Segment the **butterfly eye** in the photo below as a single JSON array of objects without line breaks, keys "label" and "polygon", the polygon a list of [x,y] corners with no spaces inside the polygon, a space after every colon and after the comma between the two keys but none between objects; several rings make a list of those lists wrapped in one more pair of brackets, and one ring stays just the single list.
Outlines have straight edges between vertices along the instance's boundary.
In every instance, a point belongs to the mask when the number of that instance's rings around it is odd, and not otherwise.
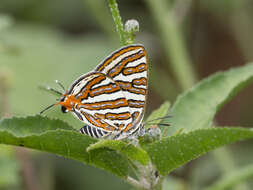
[{"label": "butterfly eye", "polygon": [[62,106],[61,105],[61,110],[63,113],[67,113],[68,111],[66,107]]}]

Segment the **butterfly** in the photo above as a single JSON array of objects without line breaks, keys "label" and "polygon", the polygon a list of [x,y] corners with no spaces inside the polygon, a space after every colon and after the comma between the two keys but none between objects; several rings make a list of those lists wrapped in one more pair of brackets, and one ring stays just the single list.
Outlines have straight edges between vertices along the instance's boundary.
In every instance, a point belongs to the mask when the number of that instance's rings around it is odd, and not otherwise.
[{"label": "butterfly", "polygon": [[60,105],[63,113],[70,112],[80,120],[86,124],[80,130],[81,133],[96,138],[106,138],[118,140],[136,136],[143,133],[144,127],[142,123],[144,115],[147,95],[148,81],[148,66],[147,53],[143,45],[137,44],[125,46],[115,51],[103,61],[92,71],[81,76],[76,80],[73,83],[65,93],[61,95],[60,101],[48,107],[41,112],[42,113],[46,110],[56,105]]}]

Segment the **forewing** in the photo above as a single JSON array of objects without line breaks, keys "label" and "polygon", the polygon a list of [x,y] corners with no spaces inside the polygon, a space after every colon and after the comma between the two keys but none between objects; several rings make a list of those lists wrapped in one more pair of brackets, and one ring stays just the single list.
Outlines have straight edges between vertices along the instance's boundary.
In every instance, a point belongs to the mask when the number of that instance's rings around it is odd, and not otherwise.
[{"label": "forewing", "polygon": [[100,73],[93,72],[86,75],[82,76],[77,80],[73,84],[70,88],[68,93],[74,95],[77,102],[73,113],[81,120],[91,126],[101,128],[106,131],[112,131],[124,129],[129,123],[132,123],[132,118],[127,99],[125,97],[118,83],[113,80],[104,74]]},{"label": "forewing", "polygon": [[103,73],[115,81],[121,88],[125,98],[126,98],[129,106],[131,115],[134,121],[133,124],[141,122],[143,118],[145,109],[147,91],[148,83],[147,78],[148,80],[148,64],[146,51],[142,45],[129,45],[118,50],[113,53],[102,62],[94,71]]}]

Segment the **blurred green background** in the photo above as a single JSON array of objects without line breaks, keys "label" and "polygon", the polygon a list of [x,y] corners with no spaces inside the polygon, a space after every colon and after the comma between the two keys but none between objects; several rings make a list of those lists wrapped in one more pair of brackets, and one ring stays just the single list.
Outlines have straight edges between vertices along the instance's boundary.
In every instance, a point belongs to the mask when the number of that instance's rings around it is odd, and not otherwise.
[{"label": "blurred green background", "polygon": [[[45,107],[55,102],[56,97],[38,88],[39,85],[48,85],[55,88],[59,88],[54,80],[59,80],[66,88],[79,76],[91,70],[114,50],[120,47],[119,38],[115,30],[106,0],[47,0],[43,1],[29,0],[0,0],[0,116],[21,116],[38,114]],[[173,102],[179,94],[198,81],[214,72],[245,64],[253,59],[253,21],[253,0],[155,0],[129,0],[127,1],[118,1],[123,21],[134,18],[139,21],[141,31],[137,34],[136,43],[144,44],[148,52],[150,63],[150,71],[148,103],[146,115],[166,100]],[[0,189],[31,189],[27,176],[33,176],[35,189],[57,190],[78,189],[131,189],[129,185],[104,171],[63,158],[39,152],[29,150],[11,149],[5,146],[1,146],[0,153]],[[172,176],[180,181],[182,188],[192,187],[198,189],[218,179],[220,170],[218,164],[208,155],[190,163],[185,167],[173,173]],[[253,90],[251,86],[238,95],[220,111],[216,118],[219,125],[248,126],[253,126],[252,110],[253,102]],[[183,76],[179,77],[173,66],[174,58],[167,52],[181,53],[182,50],[194,76],[193,82],[185,86],[181,85],[180,80],[188,80]],[[253,157],[252,143],[248,142],[229,147],[237,165],[250,163]],[[68,122],[78,130],[83,124],[68,114],[62,114],[58,106],[45,113],[48,117],[60,118]],[[159,20],[168,25],[168,31],[164,29]],[[207,173],[202,173],[203,167]],[[166,9],[160,8],[166,5]],[[247,152],[247,157],[243,155]],[[178,42],[182,47],[178,46]]]}]

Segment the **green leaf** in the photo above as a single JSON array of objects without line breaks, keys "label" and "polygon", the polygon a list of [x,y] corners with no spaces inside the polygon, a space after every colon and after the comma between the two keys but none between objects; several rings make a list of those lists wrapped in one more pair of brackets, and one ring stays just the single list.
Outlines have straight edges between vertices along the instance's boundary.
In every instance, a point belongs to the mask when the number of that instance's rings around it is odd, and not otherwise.
[{"label": "green leaf", "polygon": [[81,134],[73,129],[66,123],[60,120],[54,120],[39,116],[32,116],[24,118],[18,118],[4,119],[0,121],[0,143],[5,144],[11,145],[22,146],[52,153],[76,160],[83,162],[88,163],[97,167],[102,168],[115,174],[122,177],[128,175],[128,170],[127,159],[121,155],[114,151],[107,150],[103,150],[93,151],[89,154],[86,150],[89,146],[98,141],[86,135]]},{"label": "green leaf", "polygon": [[[170,103],[167,101],[165,101],[160,107],[152,112],[146,120],[146,122],[152,121],[153,120],[159,118],[165,117],[168,113],[168,111],[170,107]],[[157,119],[159,120],[155,120],[155,123],[159,123],[163,120],[161,119]]]},{"label": "green leaf", "polygon": [[132,160],[137,161],[142,164],[145,165],[149,164],[150,158],[146,151],[138,147],[136,147],[133,145],[122,141],[116,140],[103,140],[91,145],[87,148],[87,151],[92,151],[96,149],[99,149],[106,148],[120,152],[123,155]]},{"label": "green leaf", "polygon": [[207,152],[224,145],[229,144],[241,140],[248,139],[253,137],[253,130],[249,129],[239,128],[209,128],[207,129],[201,129],[197,130],[184,134],[180,134],[173,136],[167,137],[150,145],[151,146],[146,147],[146,150],[150,156],[152,161],[156,166],[159,172],[164,175],[176,168],[206,153]]},{"label": "green leaf", "polygon": [[179,129],[184,128],[184,132],[188,132],[192,130],[201,128],[210,127],[213,119],[218,110],[238,92],[252,81],[253,77],[253,63],[234,69],[229,70],[225,72],[220,72],[213,75],[202,81],[197,85],[179,97],[171,109],[171,114],[174,116],[167,121],[171,123],[172,127],[169,128],[166,134],[171,135],[175,134]]},{"label": "green leaf", "polygon": [[54,131],[58,129],[71,130],[75,130],[65,122],[61,121],[62,120],[54,119],[56,120],[46,118],[39,115],[35,116],[30,116],[23,118],[24,117],[17,118],[19,117],[14,117],[10,119],[6,119],[0,120],[0,131],[8,131],[8,132],[16,135],[21,137],[23,136],[40,134],[44,132]]}]

